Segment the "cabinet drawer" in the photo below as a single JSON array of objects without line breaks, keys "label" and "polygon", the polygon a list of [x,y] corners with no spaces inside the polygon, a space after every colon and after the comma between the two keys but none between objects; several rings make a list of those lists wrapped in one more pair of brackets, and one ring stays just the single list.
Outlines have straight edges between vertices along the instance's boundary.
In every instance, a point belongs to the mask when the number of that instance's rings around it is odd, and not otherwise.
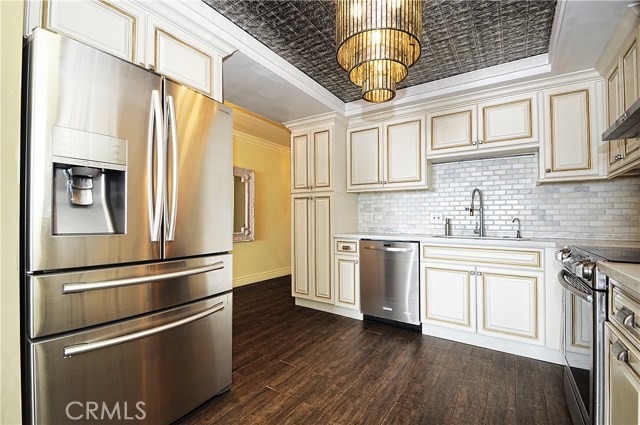
[{"label": "cabinet drawer", "polygon": [[441,260],[466,263],[470,262],[475,263],[514,266],[520,266],[538,268],[542,267],[541,260],[541,252],[538,250],[526,250],[478,247],[449,246],[431,245],[427,244],[423,246],[423,258],[431,260]]},{"label": "cabinet drawer", "polygon": [[347,241],[343,240],[336,240],[336,252],[356,254],[358,254],[358,241],[351,240]]}]

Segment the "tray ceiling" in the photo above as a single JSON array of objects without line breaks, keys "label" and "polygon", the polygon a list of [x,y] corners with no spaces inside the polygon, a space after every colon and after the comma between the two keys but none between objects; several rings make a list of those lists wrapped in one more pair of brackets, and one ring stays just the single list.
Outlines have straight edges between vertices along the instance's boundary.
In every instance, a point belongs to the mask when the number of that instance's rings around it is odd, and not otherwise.
[{"label": "tray ceiling", "polygon": [[[410,68],[408,77],[397,86],[403,88],[537,55],[547,53],[557,1],[543,0],[423,0],[423,27],[422,56],[415,65]],[[202,0],[207,4],[287,61],[302,71],[343,101],[348,102],[360,99],[361,90],[350,82],[346,72],[339,67],[335,57],[335,7],[333,1],[327,0],[266,1],[246,0]]]}]

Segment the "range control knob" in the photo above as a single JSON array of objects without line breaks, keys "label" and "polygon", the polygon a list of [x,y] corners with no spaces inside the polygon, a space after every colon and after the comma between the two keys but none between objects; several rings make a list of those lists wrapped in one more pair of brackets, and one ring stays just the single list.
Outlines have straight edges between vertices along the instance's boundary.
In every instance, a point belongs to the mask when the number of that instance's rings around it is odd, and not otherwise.
[{"label": "range control knob", "polygon": [[577,274],[582,276],[585,280],[592,280],[596,266],[595,262],[587,260],[583,260],[577,267],[576,270]]},{"label": "range control knob", "polygon": [[569,258],[571,254],[571,250],[568,248],[562,248],[564,249],[557,250],[555,253],[555,257],[557,261],[564,261],[568,258]]}]

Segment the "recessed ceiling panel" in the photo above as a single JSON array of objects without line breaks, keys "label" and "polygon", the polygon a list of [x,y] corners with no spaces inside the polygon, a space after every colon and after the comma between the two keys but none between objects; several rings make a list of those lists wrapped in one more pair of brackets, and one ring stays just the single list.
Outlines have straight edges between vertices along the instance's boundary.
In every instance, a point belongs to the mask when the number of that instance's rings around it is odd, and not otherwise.
[{"label": "recessed ceiling panel", "polygon": [[[410,68],[408,76],[397,88],[404,88],[549,52],[548,51],[556,4],[556,0],[423,0],[423,25],[422,56],[415,65]],[[345,102],[361,99],[360,89],[349,81],[347,73],[340,68],[335,58],[335,6],[333,1],[327,0],[265,1],[243,0],[202,0],[214,9]]]}]

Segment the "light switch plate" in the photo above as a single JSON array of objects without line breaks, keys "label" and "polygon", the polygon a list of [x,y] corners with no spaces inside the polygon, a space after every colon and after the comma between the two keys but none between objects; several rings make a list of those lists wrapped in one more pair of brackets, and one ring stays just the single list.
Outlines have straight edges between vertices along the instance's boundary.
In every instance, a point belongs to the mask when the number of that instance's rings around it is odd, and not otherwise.
[{"label": "light switch plate", "polygon": [[443,214],[441,213],[432,213],[431,216],[431,223],[434,224],[442,224],[443,222]]},{"label": "light switch plate", "polygon": [[365,213],[364,216],[364,221],[367,222],[372,222],[374,221],[374,217],[373,213]]}]

